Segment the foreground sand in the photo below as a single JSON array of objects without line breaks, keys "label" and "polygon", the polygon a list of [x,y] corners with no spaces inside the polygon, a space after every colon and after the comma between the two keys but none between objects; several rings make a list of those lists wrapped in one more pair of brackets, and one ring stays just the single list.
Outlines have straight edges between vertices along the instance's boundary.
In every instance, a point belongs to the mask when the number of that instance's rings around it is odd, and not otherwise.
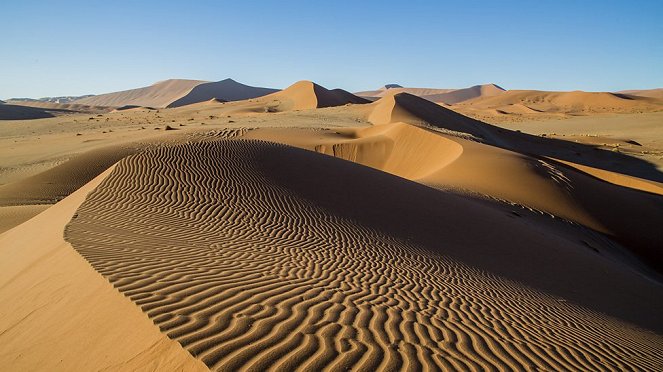
[{"label": "foreground sand", "polygon": [[[0,188],[0,203],[9,209],[60,201],[32,219],[0,235],[1,296],[0,317],[0,365],[16,369],[176,369],[209,368],[219,370],[424,370],[660,370],[663,365],[663,287],[660,280],[662,197],[660,172],[650,162],[618,152],[560,138],[529,136],[471,120],[411,95],[391,95],[371,104],[334,107],[355,99],[303,81],[284,91],[263,98],[234,103],[209,102],[156,112],[144,109],[106,114],[104,133],[67,118],[45,119],[27,126],[9,125],[13,137],[0,140],[25,142],[4,167],[14,169]],[[60,151],[40,155],[39,145],[61,143]],[[64,120],[72,121],[58,133],[46,132]],[[41,130],[37,144],[30,145],[31,132]],[[33,164],[56,164],[44,172]]]}]

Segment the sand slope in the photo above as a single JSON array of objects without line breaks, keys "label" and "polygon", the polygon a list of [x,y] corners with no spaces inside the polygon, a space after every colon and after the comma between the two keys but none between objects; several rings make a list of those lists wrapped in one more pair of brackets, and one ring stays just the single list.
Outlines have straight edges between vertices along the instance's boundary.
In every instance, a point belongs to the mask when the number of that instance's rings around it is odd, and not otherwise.
[{"label": "sand slope", "polygon": [[377,90],[369,91],[356,92],[355,95],[362,97],[373,97],[380,98],[389,95],[400,93],[407,93],[418,96],[433,95],[447,93],[454,91],[456,89],[436,88],[408,88],[399,86],[395,86],[387,85]]},{"label": "sand slope", "polygon": [[467,88],[454,90],[450,92],[430,95],[421,95],[419,96],[430,101],[448,104],[454,104],[476,98],[481,97],[493,97],[501,94],[506,91],[497,85],[495,84],[486,84],[482,85],[478,85]]},{"label": "sand slope", "polygon": [[336,131],[337,135],[322,137],[316,132],[294,136],[280,136],[276,133],[262,130],[247,134],[247,138],[264,138],[303,147],[369,166],[437,188],[456,189],[518,204],[581,224],[596,231],[608,234],[627,246],[629,250],[657,271],[663,264],[663,254],[658,247],[663,240],[663,232],[655,227],[663,218],[663,184],[640,179],[550,156],[558,154],[546,152],[546,147],[563,148],[550,140],[507,131],[470,119],[415,96],[401,93],[391,96],[387,96],[367,106],[369,120],[378,125],[372,128],[346,131]]},{"label": "sand slope", "polygon": [[[468,369],[655,369],[661,362],[661,338],[609,317],[557,300],[567,294],[605,311],[660,330],[661,287],[617,263],[601,257],[574,239],[574,228],[550,235],[508,212],[439,191],[345,161],[305,151],[262,142],[218,141],[156,149],[121,160],[111,175],[83,203],[65,231],[66,239],[100,272],[153,319],[163,331],[212,368],[222,370],[348,369],[379,370],[435,368]],[[521,283],[544,287],[552,296]]]},{"label": "sand slope", "polygon": [[619,93],[638,96],[645,97],[649,97],[654,98],[663,99],[663,88],[656,88],[658,89],[638,90],[626,90],[618,92]]},{"label": "sand slope", "polygon": [[506,113],[513,112],[512,106],[517,106],[520,112],[525,108],[538,113],[552,114],[557,113],[576,115],[585,114],[608,113],[626,113],[658,111],[663,110],[663,101],[650,98],[603,92],[584,92],[580,91],[566,92],[552,92],[528,90],[510,90],[501,94],[490,97],[482,97],[463,102],[459,105],[465,108],[489,110],[496,110]]},{"label": "sand slope", "polygon": [[0,120],[27,120],[32,119],[47,118],[55,116],[53,113],[46,109],[5,103],[0,103]]},{"label": "sand slope", "polygon": [[0,359],[2,369],[58,371],[91,370],[205,370],[204,366],[194,359],[177,344],[166,337],[130,302],[118,293],[63,240],[64,225],[69,221],[84,198],[109,172],[107,172],[64,200],[27,223],[0,235],[0,299]]},{"label": "sand slope", "polygon": [[341,89],[337,89],[329,90],[321,86],[310,81],[300,81],[281,91],[259,98],[258,101],[266,104],[269,109],[276,111],[300,110],[339,106],[351,103],[356,104],[368,103],[369,101]]},{"label": "sand slope", "polygon": [[230,79],[226,79],[218,82],[203,83],[194,87],[192,90],[182,97],[168,104],[168,107],[177,107],[185,105],[217,99],[224,101],[236,101],[249,99],[264,96],[278,91],[278,89],[254,87],[242,84]]},{"label": "sand slope", "polygon": [[151,86],[123,91],[97,95],[73,101],[73,103],[77,104],[93,106],[105,106],[116,107],[130,105],[153,107],[165,107],[172,102],[182,97],[191,91],[195,86],[205,83],[207,81],[178,79],[171,79],[155,83]]},{"label": "sand slope", "polygon": [[71,103],[64,103],[36,101],[16,101],[12,100],[8,103],[21,106],[41,108],[55,114],[62,113],[66,113],[70,114],[75,113],[105,113],[111,111],[111,108],[102,106],[93,106]]},{"label": "sand slope", "polygon": [[393,87],[384,87],[378,90],[358,92],[355,94],[361,97],[368,97],[379,98],[393,95],[401,93],[407,93],[413,95],[435,102],[439,102],[447,104],[453,104],[475,98],[482,97],[494,96],[504,92],[504,89],[495,84],[484,84],[482,85],[476,85],[468,88],[456,89],[415,88]]}]

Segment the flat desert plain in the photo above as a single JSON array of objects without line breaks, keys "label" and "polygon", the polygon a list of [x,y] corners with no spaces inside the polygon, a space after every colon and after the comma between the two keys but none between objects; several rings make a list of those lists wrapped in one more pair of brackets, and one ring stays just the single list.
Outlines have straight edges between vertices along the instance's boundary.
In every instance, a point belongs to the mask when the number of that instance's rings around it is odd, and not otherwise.
[{"label": "flat desert plain", "polygon": [[64,104],[11,102],[0,105],[0,203],[0,370],[193,370],[246,371],[542,370],[663,370],[663,99],[655,94],[509,91],[492,84],[456,90],[390,87],[355,94],[302,80],[283,90],[248,87],[228,79],[220,82],[169,80],[144,88],[90,97]]}]

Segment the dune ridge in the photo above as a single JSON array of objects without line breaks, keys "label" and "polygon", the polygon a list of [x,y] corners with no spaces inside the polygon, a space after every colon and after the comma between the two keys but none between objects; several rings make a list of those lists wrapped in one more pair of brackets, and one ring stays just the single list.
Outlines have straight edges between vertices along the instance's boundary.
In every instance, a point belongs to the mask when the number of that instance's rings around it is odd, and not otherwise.
[{"label": "dune ridge", "polygon": [[548,116],[557,114],[572,115],[580,115],[610,113],[654,112],[663,110],[663,101],[654,98],[606,92],[585,92],[581,91],[555,92],[528,90],[510,90],[496,96],[480,97],[458,103],[458,110],[482,110],[486,113],[509,114],[532,114],[542,116]]},{"label": "dune ridge", "polygon": [[255,98],[267,95],[278,91],[278,89],[254,87],[239,83],[229,78],[218,82],[203,83],[194,87],[187,94],[180,98],[175,100],[167,105],[169,108],[182,106],[217,99],[223,101],[237,101]]},{"label": "dune ridge", "polygon": [[0,120],[25,120],[55,117],[54,113],[46,109],[6,103],[0,103]]},{"label": "dune ridge", "polygon": [[399,86],[390,87],[386,86],[378,90],[358,92],[355,94],[361,97],[372,98],[380,98],[401,93],[406,93],[426,99],[433,102],[448,104],[453,104],[479,97],[486,97],[498,95],[505,91],[504,89],[495,84],[484,84],[482,85],[477,85],[466,88],[456,89],[420,88],[407,88]]},{"label": "dune ridge", "polygon": [[617,93],[646,97],[654,98],[663,99],[663,88],[655,88],[657,89],[637,90],[625,90],[617,92]]},{"label": "dune ridge", "polygon": [[300,110],[340,106],[351,103],[358,104],[368,103],[371,102],[341,89],[337,89],[329,90],[317,84],[310,81],[300,81],[283,90],[260,98],[258,100],[267,104],[267,107],[276,111],[281,111]]},{"label": "dune ridge", "polygon": [[97,95],[72,101],[71,103],[92,106],[98,106],[117,107],[129,105],[153,107],[165,107],[172,102],[180,98],[190,92],[195,87],[208,81],[177,79],[171,79],[158,82],[150,86],[122,91]]},{"label": "dune ridge", "polygon": [[[377,370],[406,369],[654,369],[662,363],[660,337],[507,279],[502,274],[541,285],[549,274],[568,279],[568,294],[579,290],[578,298],[599,299],[603,291],[614,293],[612,311],[660,330],[661,288],[617,263],[604,259],[562,235],[541,240],[538,229],[504,212],[339,159],[266,142],[225,140],[158,148],[125,158],[80,207],[65,231],[66,240],[121,292],[134,301],[165,333],[214,370],[339,369]],[[635,298],[648,299],[650,315],[644,315]],[[528,265],[505,265],[518,256]],[[458,227],[478,224],[481,233]],[[537,265],[553,258],[557,264]]]}]

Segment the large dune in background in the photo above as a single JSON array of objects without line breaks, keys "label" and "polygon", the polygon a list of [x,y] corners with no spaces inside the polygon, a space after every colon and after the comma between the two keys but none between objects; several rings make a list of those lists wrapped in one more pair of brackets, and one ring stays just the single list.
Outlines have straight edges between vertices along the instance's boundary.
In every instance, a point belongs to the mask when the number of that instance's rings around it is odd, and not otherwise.
[{"label": "large dune in background", "polygon": [[237,101],[249,99],[267,95],[278,91],[277,89],[254,87],[239,83],[231,79],[226,79],[218,82],[203,83],[194,87],[184,96],[168,104],[168,107],[176,107],[217,99],[225,101]]},{"label": "large dune in background", "polygon": [[147,87],[140,88],[117,92],[97,95],[73,101],[73,103],[77,104],[93,106],[104,106],[117,107],[129,105],[152,107],[165,107],[174,101],[181,98],[191,91],[194,87],[207,82],[198,80],[172,79],[159,82]]},{"label": "large dune in background", "polygon": [[321,86],[310,81],[300,81],[281,91],[259,98],[257,101],[268,104],[267,108],[279,111],[299,110],[321,108],[339,106],[351,103],[355,104],[368,103],[369,101],[341,89],[337,89],[329,90]]},{"label": "large dune in background", "polygon": [[50,112],[45,109],[12,104],[6,103],[0,103],[0,120],[27,120],[32,119],[47,118],[55,116],[54,113]]},{"label": "large dune in background", "polygon": [[503,93],[504,89],[494,84],[485,84],[483,85],[476,85],[468,88],[456,89],[415,88],[393,87],[384,87],[378,90],[372,91],[357,92],[355,94],[361,97],[368,97],[379,98],[402,93],[406,93],[426,99],[433,102],[437,102],[447,104],[453,104],[479,97],[486,97],[493,96]]},{"label": "large dune in background", "polygon": [[638,96],[643,97],[649,97],[654,98],[663,99],[663,88],[656,88],[658,89],[638,90],[627,90],[617,92],[619,93]]},{"label": "large dune in background", "polygon": [[515,120],[561,118],[584,115],[641,113],[663,111],[663,100],[655,98],[616,93],[575,91],[569,92],[553,92],[529,90],[509,90],[502,94],[490,97],[481,97],[458,103],[454,106],[454,110],[482,120],[501,122],[507,122]]}]

